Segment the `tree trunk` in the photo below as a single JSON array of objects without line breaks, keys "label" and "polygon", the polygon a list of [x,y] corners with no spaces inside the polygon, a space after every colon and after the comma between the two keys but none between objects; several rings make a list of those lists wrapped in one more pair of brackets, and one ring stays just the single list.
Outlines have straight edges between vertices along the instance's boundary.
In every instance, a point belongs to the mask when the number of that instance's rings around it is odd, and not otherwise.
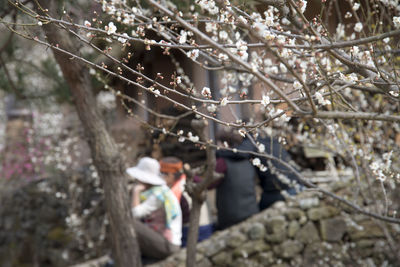
[{"label": "tree trunk", "polygon": [[199,228],[200,211],[203,202],[200,198],[196,196],[192,196],[192,208],[190,213],[189,224],[188,236],[187,243],[187,249],[186,266],[188,267],[192,267],[196,266],[196,253]]},{"label": "tree trunk", "polygon": [[[141,266],[140,254],[133,225],[133,219],[129,205],[125,173],[125,168],[123,159],[120,155],[115,142],[106,129],[105,124],[97,108],[89,73],[87,67],[77,60],[72,59],[68,56],[53,49],[54,56],[60,67],[72,93],[75,105],[89,144],[93,160],[103,184],[106,209],[109,219],[111,228],[112,246],[113,256],[118,266]],[[45,24],[43,28],[49,43],[56,45],[76,55],[80,52],[74,42],[66,31],[61,30],[52,24]],[[56,1],[42,0],[38,0],[43,9],[48,9],[51,17],[59,17],[56,13]]]}]

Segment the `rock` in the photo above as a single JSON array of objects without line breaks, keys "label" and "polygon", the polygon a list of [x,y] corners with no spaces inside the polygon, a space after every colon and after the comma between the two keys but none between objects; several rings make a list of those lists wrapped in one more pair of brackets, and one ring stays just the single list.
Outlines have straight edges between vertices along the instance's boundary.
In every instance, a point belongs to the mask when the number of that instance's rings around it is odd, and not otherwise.
[{"label": "rock", "polygon": [[229,266],[236,267],[261,267],[266,266],[259,263],[256,260],[241,258],[238,259]]},{"label": "rock", "polygon": [[322,239],[326,241],[336,242],[341,240],[343,236],[347,229],[347,227],[346,223],[343,218],[337,217],[335,218],[328,219],[322,220],[320,222],[320,231]]},{"label": "rock", "polygon": [[262,240],[257,240],[259,241],[250,242],[246,243],[234,250],[233,254],[235,258],[237,257],[246,258],[258,252],[263,252],[267,251],[271,249],[270,245],[266,243]]},{"label": "rock", "polygon": [[291,238],[293,238],[300,228],[300,224],[296,221],[292,221],[289,223],[288,230],[288,236]]},{"label": "rock", "polygon": [[294,257],[299,254],[302,250],[304,246],[303,244],[296,240],[288,240],[284,242],[281,245],[274,247],[274,252],[281,257],[285,259],[290,259]]},{"label": "rock", "polygon": [[297,240],[303,243],[307,244],[312,243],[318,241],[320,241],[320,238],[317,229],[314,224],[314,223],[310,221],[307,223],[296,233],[295,238]]},{"label": "rock", "polygon": [[227,245],[230,247],[235,248],[239,246],[241,244],[247,240],[246,235],[245,235],[238,231],[233,231],[235,232],[230,233],[229,237],[227,241]]},{"label": "rock", "polygon": [[270,218],[265,221],[265,226],[267,230],[268,233],[279,233],[286,230],[287,222],[283,216],[277,216]]},{"label": "rock", "polygon": [[323,206],[325,207],[312,208],[307,211],[307,215],[309,219],[314,221],[327,218],[332,217],[340,213],[339,209],[336,208],[332,206]]},{"label": "rock", "polygon": [[271,267],[289,267],[290,265],[286,263],[281,263],[283,262],[271,265]]},{"label": "rock", "polygon": [[265,265],[269,265],[273,263],[275,259],[272,251],[267,251],[269,252],[263,252],[258,254],[256,258],[258,262],[263,263]]},{"label": "rock", "polygon": [[197,266],[200,267],[211,267],[213,266],[212,263],[208,258],[205,258],[201,260],[202,261],[197,262]]},{"label": "rock", "polygon": [[214,239],[213,242],[209,242],[205,243],[208,245],[204,246],[204,251],[205,255],[209,257],[215,255],[226,247],[226,243],[225,239]]},{"label": "rock", "polygon": [[303,216],[305,215],[304,211],[300,210],[302,209],[294,208],[288,208],[284,213],[287,219],[291,220],[295,220],[299,219]]},{"label": "rock", "polygon": [[266,234],[265,239],[266,240],[269,242],[274,243],[279,243],[283,242],[286,237],[286,231],[282,231],[278,233],[268,234]]},{"label": "rock", "polygon": [[232,254],[228,252],[224,251],[221,252],[212,257],[212,261],[215,265],[222,266],[226,266],[232,263]]},{"label": "rock", "polygon": [[264,224],[267,231],[267,233],[265,236],[265,240],[266,240],[273,243],[279,243],[283,241],[286,237],[286,232],[287,232],[286,228],[288,223],[287,222],[283,216],[275,216],[265,220]]},{"label": "rock", "polygon": [[248,228],[247,234],[250,240],[262,239],[265,236],[266,230],[263,224],[259,223],[253,223],[249,229]]},{"label": "rock", "polygon": [[376,240],[374,239],[362,239],[357,241],[356,242],[356,247],[361,249],[365,248],[372,247],[375,245]]},{"label": "rock", "polygon": [[300,208],[304,210],[308,209],[312,207],[315,207],[319,205],[319,199],[316,197],[311,197],[313,198],[309,198],[299,199],[298,201]]},{"label": "rock", "polygon": [[[204,254],[200,253],[196,253],[196,262],[198,262],[205,258]],[[186,249],[185,252],[186,254]]]},{"label": "rock", "polygon": [[354,228],[350,228],[348,232],[349,232],[350,238],[353,240],[363,239],[366,238],[383,237],[385,235],[384,234],[381,228],[374,222],[370,220],[368,221],[363,221],[359,223],[358,224],[359,227]]}]

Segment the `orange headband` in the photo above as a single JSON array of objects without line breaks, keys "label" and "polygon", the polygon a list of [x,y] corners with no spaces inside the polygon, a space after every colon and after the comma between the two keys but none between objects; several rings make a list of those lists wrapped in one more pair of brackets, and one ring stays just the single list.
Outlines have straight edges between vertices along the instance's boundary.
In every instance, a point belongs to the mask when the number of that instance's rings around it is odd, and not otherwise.
[{"label": "orange headband", "polygon": [[160,161],[160,171],[163,173],[175,173],[179,171],[183,168],[183,164],[182,161],[177,162],[173,163],[171,163]]}]

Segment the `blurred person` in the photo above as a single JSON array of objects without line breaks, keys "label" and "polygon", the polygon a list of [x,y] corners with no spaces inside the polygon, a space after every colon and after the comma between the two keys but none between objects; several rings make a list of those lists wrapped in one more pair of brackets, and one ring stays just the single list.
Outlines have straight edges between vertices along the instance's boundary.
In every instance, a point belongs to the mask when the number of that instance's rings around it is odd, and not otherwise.
[{"label": "blurred person", "polygon": [[[246,219],[259,211],[256,195],[256,187],[255,180],[256,172],[254,167],[250,161],[250,155],[246,153],[236,153],[232,151],[220,149],[216,153],[216,172],[223,174],[223,177],[215,184],[216,189],[217,225],[217,229],[221,230],[238,223]],[[221,129],[217,135],[217,139],[220,145],[227,146],[234,148],[238,147],[242,141],[242,137],[231,130],[227,130]]]},{"label": "blurred person", "polygon": [[133,217],[140,220],[134,220],[135,228],[142,256],[149,259],[160,260],[165,258],[179,250],[181,245],[182,227],[182,215],[179,203],[175,195],[166,184],[160,173],[160,166],[157,160],[147,157],[140,159],[137,165],[126,170],[129,176],[135,179],[136,183],[133,188],[132,205]]},{"label": "blurred person", "polygon": [[[266,171],[261,171],[260,168],[255,168],[262,188],[262,193],[259,205],[260,210],[263,210],[269,207],[274,203],[278,201],[284,201],[285,199],[282,193],[285,191],[290,195],[295,195],[302,187],[295,174],[287,167],[277,160],[268,160],[264,157],[259,157],[261,164],[267,167]],[[255,152],[259,152],[257,146],[263,145],[265,149],[265,153],[271,155],[284,162],[289,163],[292,161],[291,157],[287,150],[281,145],[277,139],[269,136],[258,136],[257,138],[253,138],[254,144],[249,138],[245,138],[241,144],[236,149]]]},{"label": "blurred person", "polygon": [[[182,235],[182,244],[183,248],[186,245],[189,223],[191,200],[190,196],[185,192],[186,176],[183,171],[183,162],[179,158],[175,157],[166,157],[160,160],[160,164],[161,172],[167,184],[171,189],[180,202],[182,213],[183,222]],[[204,202],[201,208],[200,213],[199,230],[199,234],[198,241],[202,241],[212,235],[213,230],[213,226],[210,217],[208,207],[206,202]]]}]

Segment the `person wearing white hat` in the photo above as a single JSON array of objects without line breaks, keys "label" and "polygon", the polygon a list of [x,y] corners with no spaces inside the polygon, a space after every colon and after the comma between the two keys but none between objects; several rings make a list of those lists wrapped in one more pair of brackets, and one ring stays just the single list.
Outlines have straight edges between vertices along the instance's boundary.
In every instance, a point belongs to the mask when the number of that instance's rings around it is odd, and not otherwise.
[{"label": "person wearing white hat", "polygon": [[145,157],[140,159],[137,165],[126,170],[127,174],[138,182],[133,189],[132,207],[133,216],[141,221],[135,220],[135,227],[141,252],[144,257],[155,259],[163,259],[180,249],[182,232],[182,214],[179,203],[176,197],[166,184],[165,180],[161,177],[159,162],[153,158]]}]

